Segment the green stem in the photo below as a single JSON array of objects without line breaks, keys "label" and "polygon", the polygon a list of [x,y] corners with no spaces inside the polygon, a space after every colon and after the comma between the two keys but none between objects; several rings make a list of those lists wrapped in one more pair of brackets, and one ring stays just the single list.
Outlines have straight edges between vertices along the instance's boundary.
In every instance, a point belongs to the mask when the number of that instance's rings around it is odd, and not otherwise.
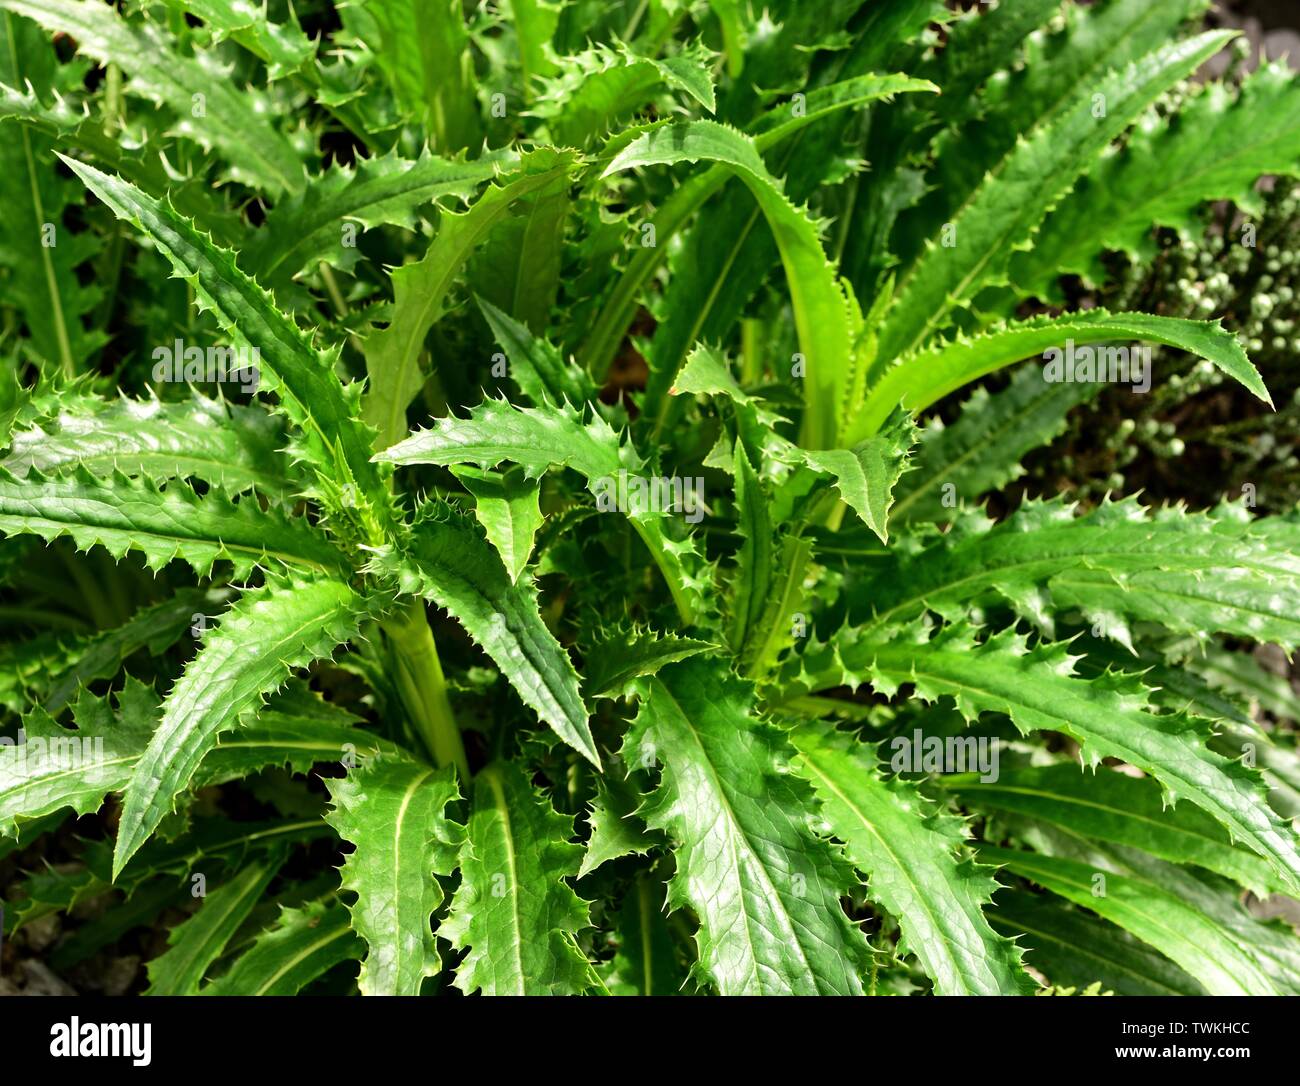
[{"label": "green stem", "polygon": [[433,638],[420,600],[406,605],[384,624],[389,650],[391,672],[410,720],[437,766],[455,765],[465,779],[469,778],[468,762],[447,692],[446,682]]},{"label": "green stem", "polygon": [[752,318],[744,318],[741,323],[741,386],[748,388],[759,383],[763,375],[763,360],[760,352],[761,348],[762,322]]}]

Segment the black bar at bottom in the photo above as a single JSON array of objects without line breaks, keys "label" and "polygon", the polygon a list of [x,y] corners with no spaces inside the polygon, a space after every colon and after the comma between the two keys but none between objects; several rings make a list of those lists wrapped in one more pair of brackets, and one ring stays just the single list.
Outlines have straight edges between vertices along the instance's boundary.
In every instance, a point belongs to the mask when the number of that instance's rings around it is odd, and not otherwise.
[{"label": "black bar at bottom", "polygon": [[[771,1072],[776,1054],[841,1062],[891,1052],[931,1073],[937,1069],[967,1070],[990,1059],[1028,1061],[1054,1074],[1064,1064],[1073,1072],[1124,1065],[1152,1070],[1201,1064],[1217,1072],[1290,1060],[1295,1044],[1297,1003],[1284,998],[1131,998],[1079,997],[876,999],[694,999],[688,1008],[680,999],[299,999],[169,998],[122,1000],[11,998],[0,1001],[0,1078],[42,1067],[79,1072],[110,1064],[129,1073],[174,1072],[202,1080],[222,1074],[318,1071],[327,1075],[394,1072],[405,1065],[437,1074],[441,1060],[487,1060],[495,1079],[510,1062],[535,1070],[570,1063],[576,1069],[621,1073],[628,1057],[669,1066],[688,1051]],[[605,1070],[599,1064],[608,1058],[620,1061]]]}]

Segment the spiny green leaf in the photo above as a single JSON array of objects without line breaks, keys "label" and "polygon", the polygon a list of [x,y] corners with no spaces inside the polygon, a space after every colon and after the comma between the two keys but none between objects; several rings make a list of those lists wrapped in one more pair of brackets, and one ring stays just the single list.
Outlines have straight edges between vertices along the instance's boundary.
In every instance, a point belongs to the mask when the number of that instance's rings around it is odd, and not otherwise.
[{"label": "spiny green leaf", "polygon": [[229,38],[250,51],[267,65],[267,79],[274,80],[293,74],[315,59],[316,45],[302,30],[291,5],[282,18],[272,21],[268,15],[268,9],[242,0],[167,0],[168,5],[181,13],[198,17],[213,31],[213,40],[219,42]]},{"label": "spiny green leaf", "polygon": [[1092,773],[1082,772],[1078,766],[1064,764],[1000,771],[996,780],[983,781],[964,775],[946,778],[943,783],[969,806],[980,811],[1008,812],[1057,825],[1086,838],[1138,848],[1171,862],[1196,865],[1229,877],[1263,898],[1286,889],[1262,859],[1237,847],[1228,832],[1202,811],[1185,804],[1167,808],[1159,786],[1151,779],[1139,779],[1103,767]]},{"label": "spiny green leaf", "polygon": [[628,888],[617,916],[616,936],[618,943],[616,952],[604,976],[611,995],[636,995],[659,996],[680,994],[687,981],[686,971],[680,960],[670,921],[662,907],[664,888],[661,882],[644,873]]},{"label": "spiny green leaf", "polygon": [[375,21],[380,33],[378,62],[404,112],[424,122],[436,151],[452,154],[479,142],[481,125],[478,109],[472,51],[462,5],[454,0],[374,0],[365,7],[366,14]]},{"label": "spiny green leaf", "polygon": [[96,679],[114,676],[129,656],[144,646],[155,657],[172,645],[209,608],[218,606],[229,593],[219,589],[208,592],[183,590],[161,603],[140,609],[120,626],[66,643],[67,657],[59,668],[48,673],[48,680],[35,686],[44,711],[57,716],[79,691]]},{"label": "spiny green leaf", "polygon": [[642,704],[622,749],[630,767],[662,765],[660,784],[642,809],[649,826],[665,831],[675,844],[676,872],[670,884],[669,903],[675,908],[689,905],[701,922],[696,938],[700,972],[723,994],[863,994],[861,975],[871,955],[861,932],[845,917],[838,900],[851,891],[854,881],[836,847],[812,830],[818,809],[810,786],[790,771],[795,752],[783,733],[755,715],[753,687],[729,675],[721,661],[698,658],[671,665],[642,683]]},{"label": "spiny green leaf", "polygon": [[486,470],[506,461],[521,465],[534,478],[553,468],[571,467],[590,481],[608,478],[627,465],[621,450],[631,453],[631,446],[622,446],[619,436],[598,413],[584,423],[575,409],[548,403],[538,407],[516,407],[503,400],[486,399],[465,418],[451,417],[435,420],[432,429],[418,431],[376,455],[377,461],[399,465],[424,463],[446,465],[473,463]]},{"label": "spiny green leaf", "polygon": [[814,222],[786,198],[781,184],[771,175],[751,139],[735,130],[713,122],[697,121],[659,127],[639,137],[617,155],[605,169],[604,176],[627,169],[686,161],[716,161],[735,172],[750,190],[762,210],[780,251],[807,375],[806,412],[801,444],[813,449],[834,447],[839,431],[841,405],[845,402],[844,388],[852,379],[853,337],[848,299],[823,249]]},{"label": "spiny green leaf", "polygon": [[682,93],[711,113],[715,107],[713,80],[708,66],[713,55],[699,43],[690,46],[675,55],[660,59],[640,53],[620,41],[612,47],[597,44],[582,52],[564,57],[565,62],[558,75],[539,81],[539,91],[532,102],[531,113],[546,120],[548,132],[556,145],[584,147],[654,98],[665,87]]},{"label": "spiny green leaf", "polygon": [[750,657],[752,650],[751,639],[758,635],[776,576],[776,544],[767,495],[745,453],[742,443],[737,441],[733,456],[733,471],[738,525],[741,541],[730,585],[730,603],[729,640],[733,652],[741,661]]},{"label": "spiny green leaf", "polygon": [[386,450],[406,433],[405,410],[423,385],[426,374],[419,361],[426,335],[448,309],[451,289],[466,260],[497,224],[512,214],[518,200],[552,186],[575,170],[578,160],[574,153],[543,148],[521,156],[518,169],[487,189],[464,213],[442,212],[438,230],[422,259],[393,271],[394,313],[387,327],[371,336],[365,347],[369,387],[363,401],[364,417],[380,432],[375,446]]},{"label": "spiny green leaf", "polygon": [[217,559],[231,560],[238,578],[258,564],[281,564],[319,570],[338,570],[345,560],[324,534],[273,509],[262,509],[252,495],[236,501],[213,489],[201,497],[183,480],[160,486],[147,479],[130,479],[119,474],[105,481],[78,467],[69,475],[48,479],[33,471],[20,480],[0,468],[0,533],[7,535],[36,535],[48,540],[69,536],[80,551],[101,545],[117,560],[131,550],[142,554],[149,569],[160,569],[176,558],[185,561],[201,574],[209,573]]},{"label": "spiny green leaf", "polygon": [[[0,219],[0,266],[8,273],[5,283],[5,302],[18,308],[29,333],[28,347],[54,370],[73,375],[107,339],[101,330],[91,331],[84,321],[101,298],[102,291],[97,285],[80,283],[77,272],[99,249],[99,241],[92,231],[73,232],[65,224],[65,212],[74,201],[72,182],[57,175],[50,136],[24,126],[5,125],[0,143],[0,197],[7,211]],[[51,45],[36,26],[7,12],[0,19],[0,83],[6,84],[5,99],[13,93],[8,88],[53,82],[57,59]]]},{"label": "spiny green leaf", "polygon": [[457,948],[468,952],[456,971],[455,985],[467,994],[480,991],[485,995],[579,995],[593,986],[593,970],[575,941],[578,933],[590,925],[586,903],[563,880],[576,875],[583,849],[572,841],[573,819],[554,812],[548,798],[538,795],[518,765],[498,761],[480,771],[475,778],[473,806],[459,860],[462,880],[439,932]]},{"label": "spiny green leaf", "polygon": [[222,732],[238,725],[246,712],[259,706],[266,695],[281,686],[293,671],[333,652],[336,647],[356,635],[365,602],[345,582],[322,578],[310,581],[286,581],[248,592],[221,620],[164,701],[162,721],[135,768],[127,788],[114,857],[114,878],[169,812]]},{"label": "spiny green leaf", "polygon": [[587,814],[590,836],[577,874],[580,879],[609,861],[632,855],[643,855],[660,842],[646,830],[634,810],[637,800],[635,792],[626,781],[620,781],[607,775],[598,785],[597,796]]},{"label": "spiny green leaf", "polygon": [[70,0],[0,0],[1,7],[32,19],[50,32],[70,35],[79,50],[104,65],[117,64],[130,76],[127,90],[172,111],[177,118],[172,131],[206,149],[218,149],[229,163],[230,176],[276,194],[301,190],[305,180],[304,168],[291,142],[268,122],[276,113],[258,92],[236,86],[229,71],[209,53],[194,58],[181,53],[171,35],[155,22],[128,22],[111,5]]},{"label": "spiny green leaf", "polygon": [[1183,236],[1199,236],[1204,228],[1194,212],[1207,200],[1230,200],[1256,216],[1262,208],[1254,184],[1262,174],[1296,174],[1300,169],[1300,133],[1286,120],[1300,110],[1300,82],[1283,62],[1271,62],[1245,77],[1236,95],[1216,81],[1181,103],[1176,113],[1166,116],[1151,115],[1137,126],[1122,150],[1103,158],[1048,217],[1031,250],[1015,254],[1011,277],[1017,294],[1036,294],[1056,301],[1058,276],[1075,273],[1094,283],[1104,282],[1105,272],[1098,257],[1102,249],[1122,251],[1139,260],[1154,256],[1153,224],[1177,229]]},{"label": "spiny green leaf", "polygon": [[75,399],[63,406],[54,421],[16,432],[0,465],[20,478],[32,470],[48,475],[63,474],[76,465],[104,477],[117,470],[127,475],[144,475],[158,481],[182,476],[200,479],[235,495],[251,488],[266,497],[283,500],[291,495],[295,486],[287,460],[279,453],[284,443],[283,427],[263,410],[210,399],[197,392],[187,401]]},{"label": "spiny green leaf", "polygon": [[[867,399],[848,427],[849,441],[872,435],[899,403],[911,411],[921,411],[949,393],[1012,362],[1056,350],[1058,364],[1062,363],[1067,342],[1080,346],[1123,339],[1147,340],[1170,345],[1206,359],[1271,406],[1272,402],[1260,376],[1248,360],[1237,337],[1222,328],[1220,322],[1201,322],[1136,313],[1113,314],[1095,309],[1086,312],[1019,322],[974,337],[939,343],[895,363],[869,391]],[[1095,370],[1083,370],[1084,357],[1077,360],[1076,370],[1067,374],[1062,364],[1059,379],[1070,380],[1092,371],[1098,380],[1125,380],[1136,384],[1152,376],[1144,366],[1140,375],[1129,355],[1110,355],[1105,349],[1095,352]],[[1121,357],[1126,366],[1119,370]]]},{"label": "spiny green leaf", "polygon": [[152,151],[147,129],[134,125],[123,131],[108,127],[104,118],[91,112],[87,103],[78,106],[61,95],[48,103],[32,90],[0,85],[0,120],[23,125],[59,147],[64,153],[76,152],[79,157],[92,159],[102,168],[117,174],[147,193],[167,192],[172,205],[183,215],[202,224],[221,244],[231,244],[244,233],[244,221],[218,198],[204,178],[192,176],[178,177],[173,167]]},{"label": "spiny green leaf", "polygon": [[799,767],[811,780],[833,833],[846,843],[848,857],[869,876],[868,894],[901,921],[906,947],[918,957],[940,995],[1029,994],[1036,987],[1024,971],[1016,945],[994,934],[983,913],[996,885],[989,870],[958,854],[969,842],[961,822],[924,798],[914,784],[898,779],[881,779],[874,749],[826,726],[809,726],[793,732],[793,740],[800,753]]},{"label": "spiny green leaf", "polygon": [[230,877],[203,899],[199,911],[169,932],[169,949],[148,963],[150,983],[145,995],[196,995],[204,975],[251,912],[272,881],[283,861],[283,853],[277,852],[265,860],[244,865],[233,871]]},{"label": "spiny green leaf", "polygon": [[370,947],[358,981],[363,994],[418,995],[423,979],[440,971],[441,961],[430,924],[430,915],[440,907],[445,897],[435,875],[450,875],[455,867],[461,828],[446,817],[446,806],[460,796],[453,769],[437,770],[391,754],[371,759],[328,784],[334,807],[325,818],[344,840],[356,846],[342,867],[342,887],[358,895],[350,907],[354,927]]},{"label": "spiny green leaf", "polygon": [[360,160],[355,166],[336,165],[310,180],[303,191],[278,203],[241,253],[241,261],[253,277],[272,290],[281,288],[313,261],[325,260],[344,268],[351,268],[360,254],[354,238],[347,239],[347,227],[368,229],[390,224],[412,230],[416,207],[447,197],[467,199],[481,183],[495,176],[505,161],[504,156],[488,154],[473,161],[443,158],[426,152],[413,161],[393,153]]},{"label": "spiny green leaf", "polygon": [[1046,444],[1064,430],[1066,414],[1077,404],[1097,394],[1104,386],[1098,383],[1046,382],[1038,365],[1027,363],[1015,370],[1008,387],[991,395],[986,387],[976,386],[954,422],[945,426],[936,416],[922,429],[909,471],[900,478],[890,516],[903,524],[949,520],[960,500],[970,505],[985,493],[1023,475],[1022,460],[1027,452]]},{"label": "spiny green leaf", "polygon": [[553,468],[571,467],[585,477],[603,512],[618,510],[627,514],[663,573],[683,619],[691,624],[705,608],[709,574],[692,541],[665,524],[667,519],[651,500],[655,482],[641,477],[642,461],[630,443],[622,444],[616,431],[596,412],[585,423],[572,407],[547,403],[534,408],[515,408],[506,402],[487,399],[464,419],[448,418],[435,421],[434,428],[418,432],[376,455],[378,461],[400,465],[426,463],[447,465],[469,463],[488,469],[506,461],[521,465],[531,477]]},{"label": "spiny green leaf", "polygon": [[803,450],[800,459],[813,470],[831,476],[842,499],[884,543],[888,543],[888,519],[896,483],[909,467],[910,453],[916,437],[916,428],[909,414],[897,410],[877,434],[859,441],[849,449]]},{"label": "spiny green leaf", "polygon": [[[726,165],[718,165],[686,179],[655,211],[656,246],[636,248],[584,342],[579,356],[587,372],[603,376],[633,321],[641,292],[672,247],[665,244],[734,175]],[[897,93],[934,90],[933,84],[900,75],[868,74],[809,91],[797,111],[792,103],[780,105],[761,115],[751,127],[756,149],[764,153],[802,131],[807,124]],[[664,320],[675,326],[671,350],[656,336],[647,395],[653,401],[660,401],[687,353],[694,346],[704,315],[696,311],[689,314],[691,329],[685,331],[685,307],[666,304]],[[729,245],[738,245],[742,239],[723,234]],[[693,296],[697,305],[708,305],[710,299]],[[717,255],[723,266],[729,266],[725,254]],[[670,280],[670,297],[677,288]]]},{"label": "spiny green leaf", "polygon": [[617,698],[629,696],[633,692],[634,680],[640,677],[657,673],[661,667],[717,648],[710,643],[702,640],[676,637],[654,629],[633,625],[618,625],[600,635],[584,655],[584,677],[590,696]]},{"label": "spiny green leaf", "polygon": [[370,460],[372,433],[358,419],[358,385],[343,386],[333,369],[337,350],[321,353],[291,319],[279,311],[267,292],[237,268],[232,253],[220,249],[167,205],[94,168],[65,158],[65,162],[121,219],[133,223],[155,242],[180,276],[192,284],[201,307],[209,309],[237,348],[257,352],[259,373],[279,398],[279,407],[303,433],[295,451],[309,462],[316,475],[315,494],[340,521],[354,523],[361,540],[374,544],[385,538],[393,516],[383,478]]},{"label": "spiny green leaf", "polygon": [[[1104,3],[1060,5],[1059,15],[1046,27],[1024,37],[1020,48],[1004,45],[1001,57],[989,58],[967,42],[982,29],[1036,15],[1037,0],[998,6],[1005,19],[986,19],[984,10],[965,34],[959,21],[939,60],[956,84],[945,83],[937,109],[948,126],[931,145],[932,166],[923,182],[929,190],[917,209],[904,216],[894,237],[907,263],[911,263],[916,245],[933,236],[1016,145],[1067,111],[1081,87],[1097,87],[1107,74],[1140,60],[1145,54],[1181,37],[1180,29],[1209,7],[1209,0],[1170,0],[1156,5],[1143,0],[1108,0]],[[986,77],[981,87],[971,94],[966,63]],[[1109,101],[1096,100],[1098,110],[1109,108]],[[1003,71],[990,72],[989,59]]]},{"label": "spiny green leaf", "polygon": [[[1277,990],[1246,949],[1229,932],[1157,884],[1108,872],[1097,872],[1088,864],[1034,853],[986,846],[979,849],[982,859],[1005,865],[1012,871],[1079,905],[1090,909],[1160,950],[1216,995],[1277,995]],[[1104,876],[1104,893],[1095,893],[1097,875]]]},{"label": "spiny green leaf", "polygon": [[474,498],[474,512],[509,573],[511,581],[517,583],[527,566],[531,553],[536,532],[544,520],[539,504],[539,480],[528,478],[520,467],[503,472],[487,471],[460,464],[450,469]]},{"label": "spiny green leaf", "polygon": [[152,689],[130,678],[116,698],[117,706],[83,692],[74,706],[75,731],[61,727],[43,710],[37,709],[23,719],[24,742],[0,745],[0,835],[16,837],[21,824],[69,807],[78,815],[97,811],[108,793],[121,790],[130,778],[131,769],[151,738],[158,718],[157,699]]},{"label": "spiny green leaf", "polygon": [[1295,556],[1300,524],[1294,516],[1255,520],[1244,508],[1229,505],[1208,513],[1193,513],[1176,506],[1147,511],[1134,499],[1103,503],[1082,516],[1064,501],[1031,502],[996,527],[978,513],[956,517],[958,527],[921,550],[919,539],[911,544],[916,554],[895,553],[864,587],[852,591],[855,608],[870,609],[872,625],[883,625],[915,615],[924,607],[953,618],[990,591],[1010,601],[1018,613],[1051,632],[1054,613],[1076,606],[1108,636],[1132,645],[1125,617],[1159,623],[1169,629],[1203,638],[1210,632],[1230,633],[1293,647],[1300,643],[1300,565]]},{"label": "spiny green leaf", "polygon": [[1170,801],[1185,799],[1209,813],[1239,841],[1266,859],[1290,888],[1300,887],[1300,860],[1295,831],[1269,807],[1259,773],[1210,750],[1206,723],[1179,713],[1157,714],[1149,710],[1150,691],[1132,676],[1110,673],[1087,681],[1074,676],[1074,661],[1065,645],[1043,644],[1033,648],[1011,630],[978,644],[967,628],[955,627],[930,637],[918,626],[860,654],[876,690],[891,695],[901,683],[914,683],[919,697],[929,701],[945,695],[953,697],[961,714],[971,721],[984,711],[1004,712],[1023,733],[1045,730],[1061,732],[1080,742],[1085,763],[1095,767],[1105,757],[1115,757],[1158,779]]},{"label": "spiny green leaf", "polygon": [[475,292],[500,306],[502,310],[539,334],[544,333],[550,322],[552,311],[560,294],[566,234],[574,207],[571,195],[572,182],[569,174],[561,173],[552,177],[544,187],[521,193],[511,208],[511,214],[493,226],[484,243],[470,258],[469,278]]},{"label": "spiny green leaf", "polygon": [[542,621],[535,588],[527,577],[513,584],[496,551],[466,517],[432,504],[426,506],[405,549],[379,554],[372,564],[373,571],[396,578],[402,591],[431,599],[449,612],[492,659],[522,699],[562,739],[598,767],[599,761],[572,661]]},{"label": "spiny green leaf", "polygon": [[200,990],[200,995],[260,995],[277,996],[296,995],[303,987],[343,962],[360,958],[363,952],[362,940],[352,931],[347,910],[337,902],[317,901],[300,909],[284,908],[275,925],[259,935],[253,946],[242,954],[221,977]]},{"label": "spiny green leaf", "polygon": [[997,895],[997,905],[988,916],[996,929],[1021,939],[1027,963],[1043,973],[1052,983],[1082,986],[1097,981],[1118,995],[1205,995],[1204,988],[1175,964],[1128,933],[1056,899],[1030,893],[1005,890]]},{"label": "spiny green leaf", "polygon": [[533,335],[527,327],[483,298],[476,297],[476,301],[498,343],[504,350],[509,363],[510,372],[521,389],[535,407],[546,402],[584,404],[595,400],[599,390],[580,367],[565,361],[559,350],[543,339]]}]

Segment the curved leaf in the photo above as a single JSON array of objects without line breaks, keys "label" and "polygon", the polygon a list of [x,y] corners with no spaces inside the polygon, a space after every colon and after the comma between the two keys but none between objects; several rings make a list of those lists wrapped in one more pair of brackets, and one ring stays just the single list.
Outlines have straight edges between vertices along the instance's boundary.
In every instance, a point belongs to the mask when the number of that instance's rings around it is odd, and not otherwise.
[{"label": "curved leaf", "polygon": [[810,449],[834,447],[853,378],[853,336],[848,299],[822,247],[814,221],[785,197],[782,184],[772,177],[752,140],[741,132],[713,122],[698,121],[660,127],[639,136],[610,162],[603,175],[656,164],[706,160],[722,163],[747,185],[763,212],[781,253],[801,351],[806,356],[807,408],[801,444]]},{"label": "curved leaf", "polygon": [[817,807],[811,787],[789,769],[796,754],[784,734],[755,715],[753,687],[729,675],[720,661],[697,658],[669,666],[642,682],[642,704],[622,749],[629,766],[662,765],[660,782],[641,810],[649,826],[665,831],[675,844],[676,872],[669,885],[669,905],[690,907],[698,918],[699,969],[722,994],[863,994],[862,976],[871,955],[863,935],[844,913],[839,902],[855,883],[836,847],[811,830]]},{"label": "curved leaf", "polygon": [[599,759],[590,730],[587,711],[572,662],[541,619],[536,591],[528,578],[513,584],[497,553],[466,517],[430,504],[413,531],[408,548],[379,555],[372,564],[373,571],[396,577],[402,591],[433,600],[464,626],[467,633],[489,655],[519,695],[558,736],[599,768]]},{"label": "curved leaf", "polygon": [[554,812],[548,799],[538,795],[519,766],[498,761],[482,769],[475,778],[473,806],[460,856],[461,882],[440,932],[458,949],[468,951],[457,970],[455,985],[467,994],[479,991],[484,995],[576,995],[592,988],[594,972],[576,942],[577,933],[590,926],[586,905],[564,880],[577,874],[583,849],[572,841],[573,819]]},{"label": "curved leaf", "polygon": [[794,732],[793,740],[800,753],[800,766],[812,782],[832,832],[846,843],[848,857],[869,876],[868,894],[901,921],[906,947],[916,954],[940,995],[1030,994],[1036,987],[1021,966],[1019,951],[1012,942],[995,934],[982,913],[996,887],[991,871],[953,854],[969,843],[960,821],[930,804],[914,785],[899,779],[881,780],[874,749],[828,727],[807,727]]},{"label": "curved leaf", "polygon": [[[861,408],[849,425],[848,440],[859,440],[874,433],[900,403],[908,410],[919,412],[959,388],[1010,363],[1054,349],[1061,353],[1069,341],[1080,346],[1123,339],[1152,341],[1173,346],[1209,361],[1271,406],[1272,402],[1256,369],[1250,363],[1236,336],[1222,328],[1220,322],[1201,322],[1136,313],[1112,314],[1095,309],[1084,312],[1019,322],[977,336],[940,343],[897,362],[871,387]],[[1119,367],[1098,351],[1097,370],[1103,380],[1109,366]],[[1141,378],[1126,363],[1123,371],[1136,384]]]},{"label": "curved leaf", "polygon": [[361,958],[362,940],[352,931],[347,910],[338,903],[313,902],[301,909],[284,908],[276,924],[258,937],[255,943],[237,959],[226,973],[200,990],[201,995],[279,996],[296,995],[303,987],[343,962]]},{"label": "curved leaf", "polygon": [[445,896],[435,876],[453,872],[461,828],[447,818],[445,808],[460,796],[453,769],[435,770],[400,756],[380,755],[328,784],[334,805],[325,818],[343,839],[356,846],[342,867],[342,887],[357,894],[350,908],[354,927],[370,947],[357,980],[363,995],[418,995],[423,980],[441,970],[441,960],[430,924],[430,915],[442,905]]},{"label": "curved leaf", "polygon": [[1112,139],[1119,135],[1155,98],[1192,72],[1233,37],[1231,33],[1213,32],[1165,45],[1124,69],[1074,87],[1070,100],[1013,146],[950,218],[952,246],[940,246],[932,239],[898,287],[880,338],[879,359],[888,360],[914,352],[950,321],[953,308],[968,304],[982,288],[1006,283],[1012,255],[1030,240],[1046,214]]},{"label": "curved leaf", "polygon": [[356,634],[364,602],[344,581],[321,580],[275,583],[245,594],[205,639],[202,647],[164,701],[162,721],[133,771],[120,820],[113,864],[114,878],[171,809],[222,732],[238,725],[246,712],[259,706],[266,695],[283,684],[293,670],[327,655]]}]

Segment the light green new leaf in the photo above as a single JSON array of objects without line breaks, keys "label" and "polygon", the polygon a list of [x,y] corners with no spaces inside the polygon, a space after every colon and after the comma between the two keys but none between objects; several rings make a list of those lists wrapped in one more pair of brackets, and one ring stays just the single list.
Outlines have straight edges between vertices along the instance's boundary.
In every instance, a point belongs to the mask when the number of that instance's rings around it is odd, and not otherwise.
[{"label": "light green new leaf", "polygon": [[737,175],[754,195],[776,240],[785,270],[800,348],[805,357],[807,406],[801,444],[810,449],[833,448],[837,441],[846,389],[852,387],[855,372],[853,355],[854,337],[848,299],[821,245],[816,225],[806,212],[796,208],[785,195],[781,183],[771,176],[753,141],[739,131],[707,120],[662,126],[640,136],[616,155],[604,171],[605,176],[624,170],[658,164],[705,161],[718,162]]},{"label": "light green new leaf", "polygon": [[365,419],[379,431],[375,447],[386,450],[406,433],[406,409],[424,383],[426,371],[419,362],[426,335],[448,309],[451,289],[468,258],[498,224],[511,215],[518,200],[553,186],[575,169],[578,159],[574,153],[543,148],[522,156],[517,170],[491,186],[463,213],[443,212],[435,235],[422,259],[393,271],[394,313],[387,327],[373,334],[366,343],[366,360],[369,385],[362,402]]},{"label": "light green new leaf", "polygon": [[[951,392],[1013,362],[1054,350],[1062,357],[1068,341],[1078,349],[1086,345],[1121,340],[1150,341],[1169,345],[1206,359],[1271,406],[1272,401],[1255,367],[1250,363],[1236,336],[1222,328],[1220,321],[1201,322],[1136,313],[1111,314],[1097,308],[1084,312],[1017,322],[972,338],[960,337],[950,342],[941,342],[897,362],[870,389],[864,403],[849,425],[848,440],[860,440],[873,434],[900,403],[909,411],[920,412]],[[1153,376],[1130,358],[1110,348],[1095,351],[1096,380],[1121,380],[1136,384]],[[1076,357],[1074,374],[1060,374],[1059,380],[1082,375],[1083,357]]]},{"label": "light green new leaf", "polygon": [[517,583],[527,566],[536,532],[544,520],[539,503],[540,480],[528,478],[522,469],[516,467],[505,472],[487,471],[460,464],[450,469],[474,498],[474,511],[488,538],[499,554],[512,582]]},{"label": "light green new leaf", "polygon": [[356,846],[342,867],[342,888],[357,895],[350,907],[354,927],[370,947],[357,980],[363,995],[418,995],[423,980],[442,969],[430,919],[446,898],[434,875],[449,876],[455,868],[461,828],[446,817],[446,806],[460,796],[453,769],[435,770],[403,756],[383,755],[367,760],[344,777],[327,782],[334,805],[325,818],[344,840]]},{"label": "light green new leaf", "polygon": [[696,658],[667,667],[642,683],[642,704],[623,746],[623,757],[630,766],[661,765],[660,783],[641,809],[649,826],[666,832],[675,845],[676,872],[669,885],[669,904],[676,909],[688,905],[701,922],[696,937],[701,972],[722,995],[861,994],[870,953],[864,936],[843,912],[839,900],[853,889],[854,877],[836,847],[812,830],[819,809],[810,786],[790,770],[795,753],[784,733],[756,716],[753,687],[731,675],[721,659]]},{"label": "light green new leaf", "polygon": [[481,141],[481,119],[479,115],[471,41],[460,0],[370,0],[364,12],[375,21],[380,33],[378,63],[403,111],[423,122],[436,150],[447,155],[473,146]]},{"label": "light green new leaf", "polygon": [[554,468],[570,467],[586,478],[602,512],[618,511],[626,513],[662,572],[683,620],[690,625],[706,607],[709,573],[690,538],[682,539],[651,501],[655,481],[641,478],[642,462],[630,444],[621,444],[619,434],[595,411],[585,423],[572,406],[546,403],[533,408],[515,408],[505,401],[487,399],[463,419],[452,417],[436,420],[432,429],[419,431],[376,455],[377,461],[399,465],[426,463],[448,465],[470,463],[488,469],[506,461],[521,465],[531,477]]},{"label": "light green new leaf", "polygon": [[831,476],[842,499],[884,543],[889,543],[888,520],[895,487],[900,477],[907,471],[917,431],[910,415],[904,411],[896,411],[877,434],[859,440],[848,449],[802,450],[799,459],[813,470]]},{"label": "light green new leaf", "polygon": [[643,855],[661,842],[646,830],[635,810],[638,797],[627,781],[619,781],[616,775],[606,775],[598,785],[596,797],[587,813],[590,835],[577,875],[580,879],[609,861],[632,855]]},{"label": "light green new leaf", "polygon": [[467,994],[500,995],[577,995],[594,986],[594,972],[575,939],[590,923],[587,907],[564,880],[577,874],[583,849],[572,841],[573,819],[554,812],[548,798],[538,794],[519,765],[498,761],[480,771],[475,778],[473,805],[459,859],[462,880],[439,932],[458,949],[468,951],[456,971],[455,985]]}]

